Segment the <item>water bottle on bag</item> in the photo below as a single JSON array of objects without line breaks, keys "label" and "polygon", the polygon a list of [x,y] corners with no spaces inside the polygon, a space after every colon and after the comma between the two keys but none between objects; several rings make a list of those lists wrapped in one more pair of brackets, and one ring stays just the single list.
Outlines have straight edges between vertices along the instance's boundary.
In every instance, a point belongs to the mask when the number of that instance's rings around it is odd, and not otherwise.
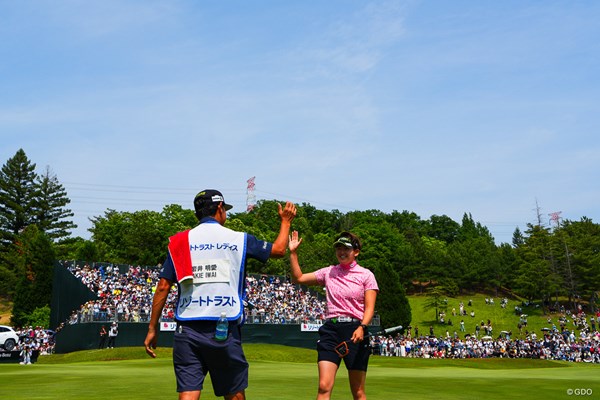
[{"label": "water bottle on bag", "polygon": [[219,341],[223,341],[227,339],[228,333],[228,327],[229,323],[226,317],[226,313],[224,312],[223,312],[218,320],[216,325],[215,340]]}]

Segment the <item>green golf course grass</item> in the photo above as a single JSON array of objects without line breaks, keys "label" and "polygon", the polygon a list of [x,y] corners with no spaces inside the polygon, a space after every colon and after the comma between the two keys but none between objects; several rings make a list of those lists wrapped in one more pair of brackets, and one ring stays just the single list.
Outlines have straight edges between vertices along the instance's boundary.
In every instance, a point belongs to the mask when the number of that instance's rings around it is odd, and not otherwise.
[{"label": "green golf course grass", "polygon": [[[600,366],[596,365],[538,360],[497,359],[447,360],[418,359],[372,356],[367,377],[367,394],[369,399],[538,399],[597,398],[600,394]],[[170,349],[159,349],[158,359],[147,357],[142,347],[102,350],[84,351],[61,355],[43,356],[34,365],[0,364],[0,399],[160,399],[177,398]],[[250,365],[250,383],[246,393],[249,399],[313,399],[316,395],[317,382],[316,351],[272,345],[249,344],[244,346]],[[332,399],[350,399],[346,369],[341,366]],[[208,380],[201,399],[216,399]]]}]

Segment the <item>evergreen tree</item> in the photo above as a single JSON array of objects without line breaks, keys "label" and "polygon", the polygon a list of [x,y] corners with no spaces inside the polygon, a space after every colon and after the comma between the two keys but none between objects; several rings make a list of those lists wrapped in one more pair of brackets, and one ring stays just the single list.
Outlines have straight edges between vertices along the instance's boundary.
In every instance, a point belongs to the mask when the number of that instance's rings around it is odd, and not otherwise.
[{"label": "evergreen tree", "polygon": [[431,310],[435,310],[435,321],[438,322],[439,318],[440,312],[445,312],[447,308],[447,302],[442,298],[445,297],[445,290],[443,286],[434,286],[427,288],[427,298],[423,306],[423,311],[426,312]]},{"label": "evergreen tree", "polygon": [[15,289],[17,285],[18,279],[16,271],[14,269],[14,265],[3,262],[0,266],[0,296],[6,297],[10,299],[14,295]]},{"label": "evergreen tree", "polygon": [[518,227],[517,227],[513,233],[512,242],[513,247],[517,247],[521,246],[525,244],[525,240],[524,236]]},{"label": "evergreen tree", "polygon": [[23,150],[19,149],[14,156],[3,165],[0,171],[0,242],[5,251],[21,230],[34,222],[34,216],[33,212],[36,200],[36,186],[35,181],[37,176],[35,172],[36,165],[30,162]]},{"label": "evergreen tree", "polygon": [[75,259],[80,260],[91,261],[98,260],[98,250],[94,242],[86,240],[81,242],[79,246],[76,250],[76,255]]},{"label": "evergreen tree", "polygon": [[374,273],[378,282],[379,290],[377,297],[376,307],[375,311],[380,317],[382,327],[387,328],[398,325],[401,325],[406,328],[410,325],[412,318],[412,311],[404,288],[400,281],[398,274],[391,265],[385,262],[380,262],[376,267]]},{"label": "evergreen tree", "polygon": [[565,281],[564,287],[570,300],[575,308],[577,304],[582,298],[588,300],[591,311],[595,311],[598,297],[598,289],[600,285],[600,226],[587,217],[582,217],[580,221],[564,221],[561,227],[554,232],[553,238],[555,243],[560,273]]},{"label": "evergreen tree", "polygon": [[68,237],[70,234],[70,230],[77,227],[72,221],[67,219],[75,215],[70,209],[65,208],[70,202],[65,190],[51,170],[48,165],[44,174],[37,177],[36,183],[37,189],[37,194],[35,204],[35,221],[40,229],[47,234],[49,238],[56,240]]},{"label": "evergreen tree", "polygon": [[20,270],[25,272],[19,275],[19,280],[14,296],[12,324],[20,327],[29,321],[30,316],[36,309],[49,305],[51,300],[54,262],[55,255],[52,241],[33,224],[22,231],[12,247],[12,257],[18,265]]},{"label": "evergreen tree", "polygon": [[454,221],[449,217],[445,215],[440,216],[436,215],[432,215],[429,220],[429,223],[426,229],[427,231],[427,235],[435,239],[442,240],[449,244],[455,241],[458,236],[459,232],[461,228],[460,224]]},{"label": "evergreen tree", "polygon": [[561,294],[560,291],[564,287],[564,283],[557,271],[556,264],[550,244],[551,236],[550,229],[537,225],[528,224],[527,236],[525,244],[516,249],[517,259],[517,269],[514,288],[516,292],[530,300],[539,299],[543,300],[545,305],[552,295]]}]

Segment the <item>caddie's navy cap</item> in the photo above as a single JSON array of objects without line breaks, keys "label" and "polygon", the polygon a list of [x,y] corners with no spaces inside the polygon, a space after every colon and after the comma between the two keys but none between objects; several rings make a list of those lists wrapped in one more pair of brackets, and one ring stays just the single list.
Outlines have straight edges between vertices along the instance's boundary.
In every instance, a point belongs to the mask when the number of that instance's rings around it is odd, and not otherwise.
[{"label": "caddie's navy cap", "polygon": [[211,189],[207,189],[200,192],[195,196],[194,201],[194,207],[197,212],[208,207],[214,204],[223,203],[225,210],[230,210],[233,206],[226,204],[223,196],[221,192],[217,190]]}]

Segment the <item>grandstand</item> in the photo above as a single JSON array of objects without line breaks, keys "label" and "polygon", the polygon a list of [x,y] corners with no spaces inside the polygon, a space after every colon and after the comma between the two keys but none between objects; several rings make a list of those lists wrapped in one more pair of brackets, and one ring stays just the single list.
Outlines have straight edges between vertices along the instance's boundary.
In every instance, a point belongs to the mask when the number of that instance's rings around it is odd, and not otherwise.
[{"label": "grandstand", "polygon": [[[145,323],[149,321],[154,291],[157,284],[159,271],[158,267],[120,266],[100,263],[92,265],[65,262],[60,263],[95,295],[95,299],[89,300],[73,311],[66,323],[71,324],[91,322],[140,322]],[[325,312],[325,301],[319,293],[310,291],[308,288],[293,284],[281,276],[249,275],[246,280],[246,323],[282,324],[321,323]],[[169,295],[160,320],[170,322],[174,320],[174,309],[177,296],[176,285]]]}]

